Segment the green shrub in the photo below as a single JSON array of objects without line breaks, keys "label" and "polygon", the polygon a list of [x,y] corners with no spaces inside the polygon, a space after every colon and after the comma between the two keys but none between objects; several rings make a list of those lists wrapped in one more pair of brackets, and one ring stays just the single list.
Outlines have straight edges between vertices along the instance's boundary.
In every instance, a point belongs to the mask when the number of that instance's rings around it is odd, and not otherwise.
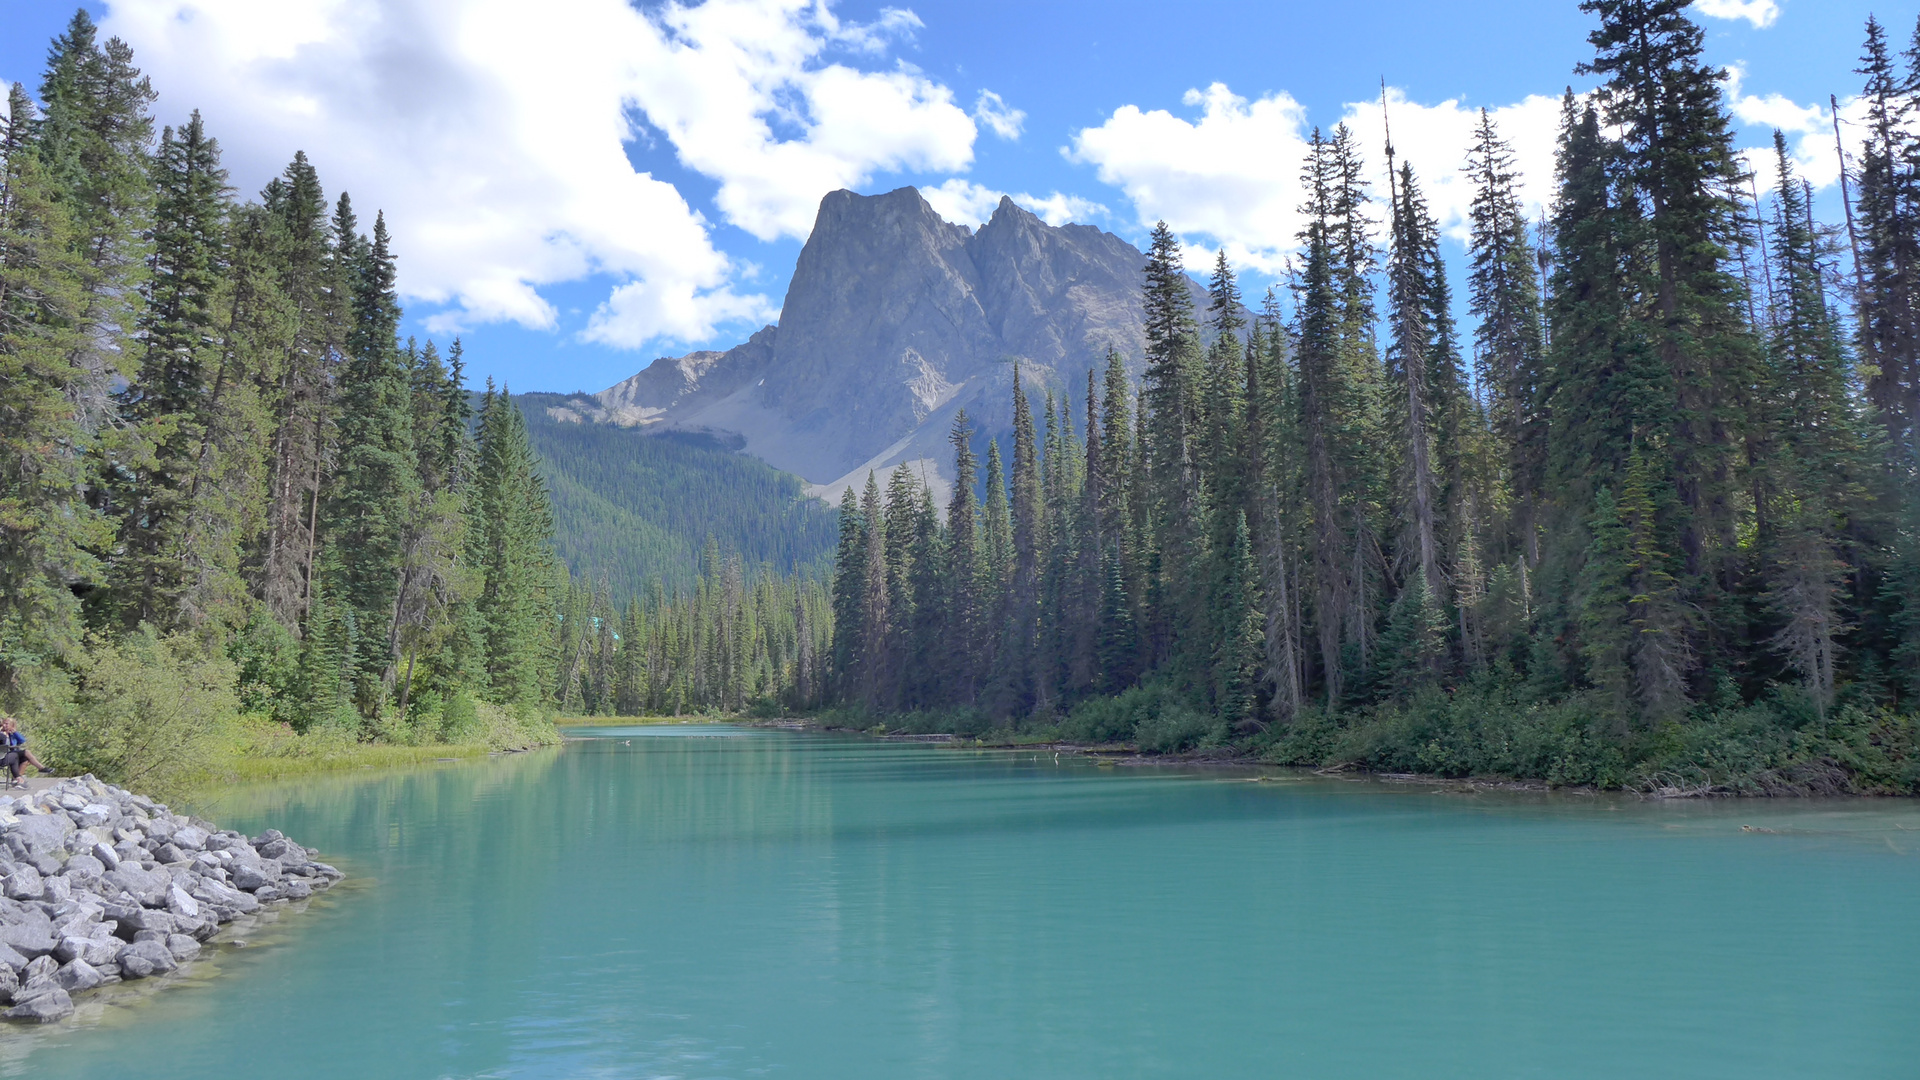
[{"label": "green shrub", "polygon": [[94,640],[76,660],[72,700],[33,719],[38,753],[51,769],[63,773],[92,773],[104,780],[164,798],[203,782],[217,771],[223,731],[239,717],[235,664],[224,657],[208,657],[197,642],[186,636],[159,637],[149,631],[132,634],[117,642]]}]

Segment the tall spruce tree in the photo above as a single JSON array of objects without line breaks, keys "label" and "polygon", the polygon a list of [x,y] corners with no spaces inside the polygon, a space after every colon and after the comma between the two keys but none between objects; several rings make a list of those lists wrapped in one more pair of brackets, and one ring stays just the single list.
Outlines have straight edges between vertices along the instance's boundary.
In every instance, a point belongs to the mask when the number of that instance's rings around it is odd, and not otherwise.
[{"label": "tall spruce tree", "polygon": [[140,356],[138,370],[119,396],[123,417],[134,430],[125,455],[103,479],[118,520],[118,554],[101,604],[121,626],[146,622],[162,628],[191,625],[208,612],[189,600],[197,568],[187,549],[220,543],[206,528],[189,536],[194,516],[208,509],[194,504],[204,453],[219,422],[214,389],[220,365],[220,340],[216,304],[227,269],[227,185],[217,142],[207,135],[198,111],[178,132],[165,128],[151,168],[154,187],[152,248],[135,337]]}]

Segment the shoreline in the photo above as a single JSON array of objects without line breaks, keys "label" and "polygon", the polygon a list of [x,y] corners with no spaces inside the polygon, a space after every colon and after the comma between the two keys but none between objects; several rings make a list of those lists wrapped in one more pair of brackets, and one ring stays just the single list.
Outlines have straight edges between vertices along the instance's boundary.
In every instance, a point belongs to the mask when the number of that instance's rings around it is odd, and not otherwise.
[{"label": "shoreline", "polygon": [[1461,793],[1496,791],[1597,796],[1616,795],[1651,801],[1824,798],[1859,799],[1910,799],[1916,796],[1878,792],[1742,791],[1723,785],[1662,786],[1646,790],[1625,787],[1609,789],[1590,784],[1553,784],[1543,779],[1494,776],[1450,777],[1424,773],[1375,771],[1350,764],[1324,767],[1276,762],[1227,750],[1163,754],[1144,752],[1128,744],[1098,744],[1053,740],[1029,743],[942,733],[928,734],[895,734],[829,724],[801,716],[772,719],[740,719],[728,722],[762,728],[862,736],[877,741],[910,742],[974,749],[1066,753],[1097,760],[1111,767],[1173,766],[1283,770],[1322,778],[1451,789]]},{"label": "shoreline", "polygon": [[182,970],[231,927],[310,899],[346,877],[307,848],[271,828],[252,838],[89,776],[53,780],[0,800],[0,974],[0,996],[9,1005],[0,1018],[49,1024],[75,1014],[73,995]]}]

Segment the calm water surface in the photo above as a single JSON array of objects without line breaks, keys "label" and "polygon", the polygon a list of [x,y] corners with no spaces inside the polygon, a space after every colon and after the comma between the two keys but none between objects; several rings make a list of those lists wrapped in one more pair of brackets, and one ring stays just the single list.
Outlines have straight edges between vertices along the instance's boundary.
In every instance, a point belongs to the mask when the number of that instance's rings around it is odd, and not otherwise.
[{"label": "calm water surface", "polygon": [[1145,768],[1102,769],[1080,760],[709,727],[608,728],[554,751],[418,770],[338,777],[232,792],[206,812],[247,831],[280,826],[355,875],[342,889],[198,964],[187,986],[89,1011],[56,1030],[0,1030],[0,1077],[799,1077],[1915,1077],[1920,1071],[1920,808],[1906,802],[1653,804],[1603,798],[1443,793],[1426,788]]}]

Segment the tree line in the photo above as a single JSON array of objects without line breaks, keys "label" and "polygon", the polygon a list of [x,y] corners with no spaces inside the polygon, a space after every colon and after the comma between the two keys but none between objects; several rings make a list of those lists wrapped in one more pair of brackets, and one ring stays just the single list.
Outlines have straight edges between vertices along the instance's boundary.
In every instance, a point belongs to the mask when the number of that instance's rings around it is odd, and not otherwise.
[{"label": "tree line", "polygon": [[37,99],[15,83],[0,136],[0,703],[69,727],[69,743],[120,737],[87,728],[87,716],[117,715],[135,725],[145,707],[117,705],[135,683],[192,685],[211,710],[265,715],[305,730],[421,740],[465,738],[487,706],[528,718],[559,707],[601,710],[737,708],[752,697],[816,685],[811,637],[825,630],[804,581],[745,580],[739,562],[712,555],[689,596],[659,588],[613,615],[613,599],[568,574],[555,556],[553,508],[520,409],[490,382],[476,405],[464,382],[462,347],[401,339],[395,251],[382,213],[366,228],[349,194],[327,198],[315,166],[301,153],[252,200],[237,198],[199,113],[155,132],[154,93],[124,41],[103,40],[83,10],[53,42]]},{"label": "tree line", "polygon": [[1864,149],[1847,170],[1847,228],[1822,226],[1778,132],[1764,202],[1736,147],[1722,82],[1680,0],[1587,0],[1597,91],[1563,98],[1553,202],[1544,222],[1527,220],[1513,152],[1483,110],[1465,162],[1473,185],[1465,279],[1474,328],[1463,341],[1436,223],[1414,168],[1386,146],[1386,191],[1368,184],[1364,150],[1348,127],[1313,132],[1301,176],[1306,198],[1297,264],[1249,321],[1224,252],[1213,268],[1205,310],[1194,310],[1177,240],[1163,222],[1153,232],[1145,270],[1145,379],[1134,386],[1119,355],[1080,386],[1039,388],[1016,371],[1010,455],[993,439],[980,462],[965,414],[953,426],[957,484],[945,508],[905,469],[843,500],[833,591],[833,695],[875,713],[958,709],[991,718],[1065,717],[1079,705],[1146,688],[1243,735],[1497,684],[1510,702],[1576,701],[1603,738],[1760,701],[1819,719],[1843,702],[1878,709],[1920,699],[1920,139],[1920,30],[1901,60],[1876,21],[1866,25]]}]

